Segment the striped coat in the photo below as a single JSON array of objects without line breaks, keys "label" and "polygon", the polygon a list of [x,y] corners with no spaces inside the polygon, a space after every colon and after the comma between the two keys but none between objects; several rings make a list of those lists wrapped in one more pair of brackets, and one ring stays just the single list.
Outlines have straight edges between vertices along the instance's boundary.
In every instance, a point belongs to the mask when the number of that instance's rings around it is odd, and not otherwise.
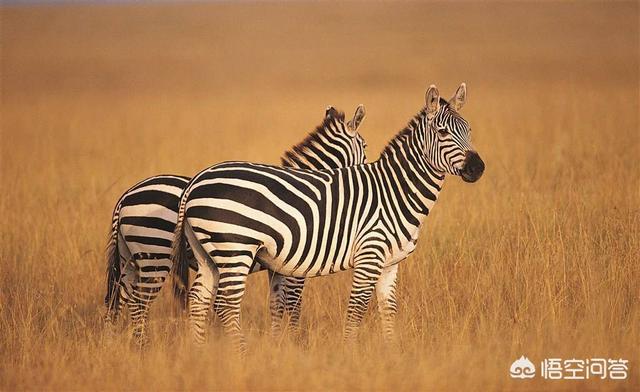
[{"label": "striped coat", "polygon": [[226,330],[231,333],[240,351],[244,353],[245,345],[239,322],[240,303],[244,293],[247,275],[255,260],[283,275],[303,278],[326,275],[348,269],[354,269],[351,295],[348,307],[345,339],[352,340],[374,289],[377,293],[387,338],[393,338],[393,326],[396,309],[395,292],[397,265],[415,250],[421,225],[436,201],[447,173],[460,176],[467,182],[476,181],[484,172],[484,164],[471,145],[468,124],[458,112],[466,97],[466,87],[463,83],[450,101],[442,100],[434,85],[427,91],[426,107],[389,143],[376,162],[337,169],[317,171],[286,168],[243,162],[225,162],[206,169],[193,178],[182,196],[173,254],[177,268],[184,264],[184,237],[193,248],[199,267],[199,277],[188,294],[190,325],[196,342],[204,341],[204,321],[213,295],[217,295],[219,312]]},{"label": "striped coat", "polygon": [[[124,304],[128,305],[133,327],[134,338],[141,346],[147,343],[147,322],[149,309],[160,291],[173,264],[170,258],[171,242],[177,221],[180,197],[190,178],[173,175],[160,175],[143,180],[124,193],[117,203],[113,213],[111,234],[108,249],[107,292],[105,299],[107,310],[105,320],[109,326],[116,320]],[[365,115],[364,106],[359,106],[351,120],[346,121],[344,114],[331,107],[327,109],[323,123],[319,126],[300,143],[284,154],[282,160],[283,166],[323,169],[348,166],[365,162],[365,143],[357,131]],[[297,330],[304,279],[287,277],[277,274],[270,274],[272,326],[274,333],[278,333],[285,311],[290,314],[289,328]],[[179,298],[184,291],[188,274],[186,268],[177,281],[175,293]],[[252,268],[253,273],[264,269],[261,264],[255,263]]]}]

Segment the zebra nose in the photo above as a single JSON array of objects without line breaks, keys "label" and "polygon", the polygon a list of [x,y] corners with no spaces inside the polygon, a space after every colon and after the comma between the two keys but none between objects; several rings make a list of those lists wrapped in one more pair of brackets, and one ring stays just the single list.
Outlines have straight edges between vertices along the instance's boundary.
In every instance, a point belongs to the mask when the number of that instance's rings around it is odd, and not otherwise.
[{"label": "zebra nose", "polygon": [[478,180],[482,175],[485,169],[485,165],[483,161],[480,157],[478,153],[474,151],[467,151],[465,155],[465,164],[461,174],[462,179],[466,182],[474,182]]}]

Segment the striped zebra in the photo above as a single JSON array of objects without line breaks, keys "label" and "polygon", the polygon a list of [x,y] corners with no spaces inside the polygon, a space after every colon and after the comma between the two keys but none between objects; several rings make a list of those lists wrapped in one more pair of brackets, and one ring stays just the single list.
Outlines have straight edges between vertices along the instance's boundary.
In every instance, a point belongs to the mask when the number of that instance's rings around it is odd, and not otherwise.
[{"label": "striped zebra", "polygon": [[243,355],[247,346],[240,325],[240,305],[245,289],[247,276],[256,258],[271,270],[287,276],[302,277],[322,276],[348,269],[354,269],[344,334],[345,342],[353,341],[375,288],[385,339],[393,341],[396,309],[396,278],[398,264],[415,250],[421,225],[436,201],[447,173],[460,176],[467,182],[476,182],[484,172],[484,164],[471,144],[469,123],[458,113],[466,100],[466,87],[463,82],[449,102],[440,98],[437,88],[431,85],[426,94],[426,106],[388,144],[376,162],[332,170],[314,171],[286,168],[243,162],[225,162],[204,170],[194,177],[182,196],[172,256],[178,269],[187,264],[184,238],[188,240],[199,266],[198,275],[188,294],[190,327],[194,342],[200,345],[205,339],[205,322],[212,298],[216,296],[223,327]]},{"label": "striped zebra", "polygon": [[[133,327],[134,340],[140,345],[146,345],[148,341],[146,332],[149,308],[159,293],[172,267],[170,256],[172,240],[177,221],[180,197],[190,178],[172,175],[160,175],[143,180],[125,192],[117,203],[112,216],[112,229],[108,246],[107,291],[105,298],[106,311],[105,322],[109,328],[116,321],[124,306],[128,307]],[[309,169],[330,169],[365,163],[365,142],[357,131],[365,115],[364,107],[360,104],[351,120],[346,123],[344,114],[331,107],[327,109],[322,123],[300,143],[283,155],[282,166]],[[289,313],[289,328],[295,332],[298,328],[302,291],[305,279],[294,277],[285,277],[279,274],[270,274],[270,300],[272,330],[274,334],[280,333],[280,325],[285,313]],[[188,277],[188,269],[184,269],[174,292],[179,298]],[[265,269],[261,264],[256,262],[250,272],[255,272]]]}]

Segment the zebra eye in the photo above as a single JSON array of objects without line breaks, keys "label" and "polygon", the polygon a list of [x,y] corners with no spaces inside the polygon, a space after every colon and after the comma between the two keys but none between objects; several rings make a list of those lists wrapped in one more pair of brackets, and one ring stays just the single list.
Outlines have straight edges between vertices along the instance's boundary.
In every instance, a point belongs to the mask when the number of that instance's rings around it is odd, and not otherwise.
[{"label": "zebra eye", "polygon": [[446,127],[441,127],[443,128],[438,128],[437,131],[440,135],[445,136],[448,134],[449,134],[449,132]]}]

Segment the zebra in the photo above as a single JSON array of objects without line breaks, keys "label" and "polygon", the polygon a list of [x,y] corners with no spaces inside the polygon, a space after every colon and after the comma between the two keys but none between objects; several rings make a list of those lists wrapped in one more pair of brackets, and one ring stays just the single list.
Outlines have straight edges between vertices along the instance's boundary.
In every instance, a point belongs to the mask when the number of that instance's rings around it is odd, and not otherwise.
[{"label": "zebra", "polygon": [[[128,307],[135,341],[142,347],[149,342],[146,332],[149,308],[159,293],[172,267],[170,256],[171,244],[177,220],[180,197],[191,178],[175,175],[158,175],[146,179],[133,186],[120,197],[113,211],[110,239],[107,248],[107,292],[104,299],[107,310],[103,320],[110,329],[119,316],[125,303]],[[345,114],[330,106],[326,110],[323,122],[300,143],[285,153],[281,160],[282,166],[309,169],[326,169],[350,166],[366,162],[365,148],[366,144],[358,130],[365,116],[364,106],[359,104],[352,119],[345,123]],[[270,283],[270,302],[272,334],[280,334],[280,325],[285,313],[289,314],[289,328],[293,333],[298,330],[302,291],[304,284],[304,278],[288,277],[271,273],[269,277]],[[180,300],[189,275],[187,268],[174,288],[174,295]],[[250,272],[256,272],[265,269],[261,264],[256,262]]]},{"label": "zebra", "polygon": [[198,275],[188,294],[188,315],[192,341],[199,346],[206,340],[204,325],[211,300],[215,297],[223,328],[240,354],[245,355],[246,345],[240,322],[240,305],[245,289],[247,276],[256,258],[271,270],[284,275],[304,278],[326,275],[353,268],[352,284],[343,336],[344,342],[351,343],[355,340],[361,320],[375,288],[383,326],[383,339],[391,342],[395,340],[396,282],[398,264],[415,250],[421,225],[436,201],[447,174],[458,175],[466,182],[476,182],[484,172],[484,163],[471,144],[469,123],[458,113],[466,101],[466,86],[463,82],[449,101],[441,99],[437,88],[431,84],[426,93],[426,106],[389,142],[377,161],[339,169],[316,171],[287,168],[244,162],[224,162],[203,170],[192,179],[182,196],[172,253],[175,269],[186,265],[185,238],[193,250],[198,264]]}]

